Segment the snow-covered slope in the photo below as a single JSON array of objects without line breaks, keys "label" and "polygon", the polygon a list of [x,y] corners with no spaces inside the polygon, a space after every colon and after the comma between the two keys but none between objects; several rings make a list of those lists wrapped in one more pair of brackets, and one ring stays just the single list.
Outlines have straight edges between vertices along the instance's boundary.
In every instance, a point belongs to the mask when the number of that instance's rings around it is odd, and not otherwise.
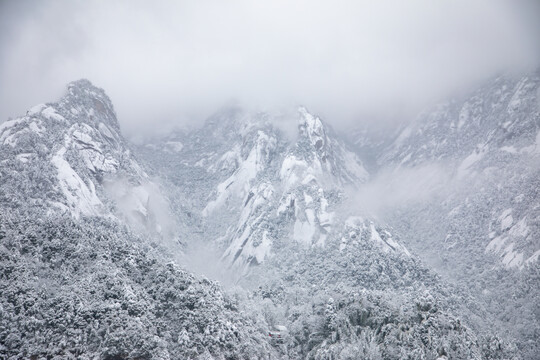
[{"label": "snow-covered slope", "polygon": [[[189,134],[179,133],[145,146],[143,150],[149,159],[167,158],[169,162],[174,162],[173,156],[177,159],[175,166],[160,168],[180,186],[191,183],[194,172],[198,173],[196,191],[200,199],[205,199],[194,206],[200,208],[200,215],[208,225],[207,233],[216,239],[216,244],[222,248],[224,261],[246,270],[248,266],[262,263],[272,252],[275,244],[286,239],[309,246],[324,246],[327,235],[335,230],[334,226],[346,219],[336,220],[334,209],[341,200],[340,194],[345,186],[353,187],[366,181],[368,174],[357,155],[348,148],[320,118],[309,113],[306,108],[300,107],[296,115],[286,120],[297,124],[297,133],[293,139],[285,135],[275,123],[270,115],[262,113],[255,114],[236,109],[222,111],[209,120],[203,128]],[[182,143],[182,149],[173,155],[169,154],[171,142]]]},{"label": "snow-covered slope", "polygon": [[182,249],[167,241],[178,236],[176,219],[171,217],[170,204],[158,183],[151,181],[121,135],[112,104],[104,92],[84,79],[68,85],[67,94],[57,102],[40,105],[29,110],[25,116],[0,123],[0,293],[0,359],[30,358],[175,359],[277,358],[256,318],[243,316],[238,310],[236,301],[225,294],[217,283],[195,277],[175,264]]},{"label": "snow-covered slope", "polygon": [[172,219],[167,212],[167,203],[156,184],[152,183],[133,155],[120,133],[119,125],[111,102],[105,93],[86,80],[79,80],[68,85],[67,94],[55,103],[41,104],[30,109],[25,116],[0,124],[0,153],[3,205],[17,207],[30,205],[41,209],[48,214],[68,213],[75,218],[83,216],[118,216],[126,220],[132,227],[172,237],[173,233]]},{"label": "snow-covered slope", "polygon": [[[280,350],[280,355],[295,358],[346,358],[356,353],[368,358],[415,358],[440,356],[489,358],[491,352],[501,355],[509,347],[496,336],[493,341],[501,346],[498,350],[489,345],[482,350],[474,344],[485,343],[483,331],[476,333],[466,326],[487,327],[490,319],[461,326],[458,314],[471,318],[481,318],[481,310],[466,310],[474,302],[464,293],[450,289],[416,259],[386,225],[366,216],[359,216],[350,209],[348,195],[369,180],[369,175],[357,155],[319,118],[301,107],[286,120],[296,122],[297,133],[284,135],[279,124],[285,119],[274,119],[271,114],[246,112],[240,109],[227,109],[210,118],[202,128],[194,131],[180,131],[139,147],[143,156],[153,167],[190,205],[190,223],[199,224],[190,236],[187,253],[189,258],[190,247],[200,250],[198,242],[208,242],[204,252],[191,252],[192,257],[204,257],[207,267],[215,267],[213,254],[218,248],[220,272],[230,271],[235,284],[249,291],[242,304],[247,313],[264,314],[267,325],[286,325],[293,335]],[[376,304],[369,312],[357,315],[371,300]],[[431,332],[430,339],[421,345],[422,332]],[[177,150],[172,150],[170,143],[183,145]],[[391,340],[384,341],[383,327]]]},{"label": "snow-covered slope", "polygon": [[[449,223],[457,227],[464,227],[463,220],[472,217],[478,225],[474,237],[480,237],[478,244],[486,252],[498,256],[505,267],[521,269],[526,264],[537,260],[540,253],[540,229],[538,225],[538,180],[540,171],[540,73],[533,73],[518,79],[500,77],[482,87],[466,98],[447,102],[420,116],[417,121],[404,130],[388,149],[379,158],[380,166],[413,167],[433,163],[443,164],[452,174],[452,182],[462,189],[454,192],[445,199],[442,211],[448,213]],[[467,241],[465,232],[448,230],[444,242],[455,244],[460,241]]]},{"label": "snow-covered slope", "polygon": [[[440,104],[422,114],[413,122],[395,135],[390,133],[382,146],[378,143],[377,167],[381,174],[392,176],[397,187],[406,186],[412,193],[406,202],[390,199],[384,211],[384,218],[402,238],[406,246],[447,279],[469,289],[499,320],[499,326],[514,334],[528,358],[538,353],[538,342],[532,340],[540,327],[537,317],[533,315],[539,287],[526,285],[537,282],[540,250],[540,153],[540,72],[534,72],[518,78],[503,76],[494,79],[467,96]],[[420,183],[427,183],[432,188],[418,189],[410,184],[411,178]],[[364,139],[370,137],[364,133],[358,140],[358,144],[370,146]],[[435,183],[425,177],[436,179]]]}]

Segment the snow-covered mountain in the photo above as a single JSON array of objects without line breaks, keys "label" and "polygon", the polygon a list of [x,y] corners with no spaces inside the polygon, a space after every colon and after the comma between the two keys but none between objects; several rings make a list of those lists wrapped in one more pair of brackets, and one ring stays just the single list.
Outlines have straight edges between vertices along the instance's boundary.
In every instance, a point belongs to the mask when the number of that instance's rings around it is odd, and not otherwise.
[{"label": "snow-covered mountain", "polygon": [[[165,158],[175,165],[161,167],[166,177],[174,179],[180,187],[192,182],[194,173],[198,172],[196,190],[198,199],[205,199],[195,205],[216,240],[216,245],[224,248],[223,259],[226,263],[241,267],[247,271],[247,266],[261,264],[272,252],[273,244],[289,241],[303,244],[307,247],[324,245],[329,234],[334,233],[343,227],[347,220],[350,225],[353,220],[336,216],[336,210],[342,201],[344,187],[356,187],[370,178],[358,156],[348,148],[320,118],[309,113],[306,108],[300,107],[290,121],[296,122],[298,131],[293,139],[283,133],[268,114],[253,114],[234,109],[225,111],[213,117],[200,129],[191,134],[178,133],[144,147],[143,152],[152,161]],[[379,242],[383,248],[402,251],[408,251],[388,237],[384,242],[373,224],[367,224],[374,240]],[[171,156],[171,143],[177,144]]]},{"label": "snow-covered mountain", "polygon": [[25,116],[4,122],[0,126],[0,155],[2,183],[2,205],[16,207],[23,203],[40,209],[48,215],[67,213],[76,218],[83,216],[117,216],[127,221],[131,226],[168,237],[174,237],[174,222],[168,211],[167,201],[139,164],[121,134],[119,125],[111,102],[103,90],[96,88],[85,79],[68,84],[67,94],[56,103],[40,104],[27,111]]},{"label": "snow-covered mountain", "polygon": [[39,105],[28,111],[25,116],[0,123],[0,357],[7,359],[32,358],[134,359],[203,358],[263,358],[275,354],[255,320],[240,313],[234,299],[227,296],[215,282],[193,276],[172,262],[177,258],[173,252],[183,250],[170,241],[178,236],[168,202],[157,184],[151,181],[121,135],[112,104],[104,92],[84,79],[68,85],[67,94],[57,102]]},{"label": "snow-covered mountain", "polygon": [[[533,73],[519,79],[500,77],[482,87],[466,98],[446,102],[423,114],[403,131],[378,157],[379,166],[396,169],[421,167],[427,164],[441,164],[448,170],[454,189],[437,195],[440,209],[432,214],[444,214],[446,231],[439,246],[447,249],[461,250],[472,235],[479,251],[496,255],[505,267],[522,269],[525,265],[537,261],[540,255],[538,197],[540,166],[540,73]],[[476,224],[472,229],[466,225],[469,220]]]},{"label": "snow-covered mountain", "polygon": [[[123,139],[112,104],[102,90],[83,80],[69,84],[67,94],[57,102],[36,106],[24,116],[0,124],[0,263],[4,270],[0,276],[0,355],[10,358],[38,357],[70,357],[120,359],[138,358],[247,359],[285,358],[448,359],[521,359],[509,335],[493,329],[494,317],[467,289],[447,283],[417,259],[418,248],[401,222],[387,224],[350,204],[363,198],[349,198],[376,178],[377,166],[369,173],[357,153],[321,119],[302,106],[290,114],[255,113],[236,108],[222,109],[199,129],[181,131],[135,146]],[[405,166],[410,148],[403,140],[396,141],[380,156],[381,166]],[[181,268],[198,269],[197,262],[227,275],[235,287],[224,292],[216,282],[193,275]],[[279,324],[290,329],[282,341],[277,343],[268,338],[268,331]],[[530,143],[515,144],[516,152],[535,156]],[[499,220],[510,226],[500,231],[511,231],[514,219]],[[414,247],[413,253],[404,244]]]},{"label": "snow-covered mountain", "polygon": [[[294,339],[283,351],[294,358],[340,358],[356,353],[368,358],[438,357],[491,357],[498,352],[488,345],[483,351],[470,344],[488,341],[483,330],[476,334],[468,328],[449,326],[449,331],[440,331],[441,324],[460,323],[457,314],[480,318],[483,313],[464,309],[474,301],[466,293],[449,290],[444,283],[417,261],[393,234],[389,227],[371,218],[357,215],[348,206],[347,196],[371,178],[360,159],[340,137],[319,118],[302,107],[285,119],[266,113],[252,113],[237,109],[227,109],[210,118],[202,128],[194,131],[180,131],[139,147],[143,158],[153,163],[153,169],[179,192],[191,192],[192,219],[203,236],[189,236],[195,242],[206,241],[208,249],[219,250],[221,267],[232,269],[235,282],[251,292],[244,301],[246,313],[264,313],[267,324],[286,324]],[[435,323],[431,340],[419,345],[420,334],[431,326],[423,320],[416,324],[419,309],[425,301],[441,310],[431,311],[425,319]],[[360,321],[356,310],[376,298],[373,310]],[[297,134],[284,133],[278,125],[284,121],[295,122]],[[380,328],[386,327],[393,335],[397,337],[393,345],[386,344]],[[499,356],[510,348],[501,340],[494,340],[501,345]],[[389,324],[378,317],[395,316]],[[405,327],[412,334],[401,338]],[[479,326],[486,328],[488,320]]]},{"label": "snow-covered mountain", "polygon": [[[539,285],[523,288],[524,284],[538,283],[540,244],[540,197],[538,192],[540,173],[540,72],[534,72],[519,78],[501,76],[485,84],[467,96],[450,100],[427,110],[408,126],[387,137],[383,145],[377,144],[376,160],[378,171],[393,176],[396,184],[410,182],[411,175],[417,182],[430,184],[433,189],[422,189],[411,196],[422,200],[408,202],[385,208],[385,219],[404,240],[405,245],[447,279],[467,287],[480,299],[484,299],[490,309],[500,320],[500,327],[512,331],[518,331],[514,335],[528,351],[528,359],[538,353],[537,334],[540,324],[534,313],[538,308]],[[369,131],[365,131],[355,140],[362,148],[371,147]],[[425,180],[430,177],[438,179],[435,183]],[[516,308],[528,309],[519,312]]]}]

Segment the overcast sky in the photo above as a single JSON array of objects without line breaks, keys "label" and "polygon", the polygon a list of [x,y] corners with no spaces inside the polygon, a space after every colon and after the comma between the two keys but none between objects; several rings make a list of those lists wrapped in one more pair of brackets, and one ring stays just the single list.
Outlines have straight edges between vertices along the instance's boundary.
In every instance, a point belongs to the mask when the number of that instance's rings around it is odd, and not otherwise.
[{"label": "overcast sky", "polygon": [[61,95],[67,82],[84,77],[106,90],[113,101],[123,129],[129,135],[154,130],[157,124],[195,124],[225,104],[236,103],[256,109],[272,109],[303,103],[311,110],[323,115],[334,126],[344,128],[360,121],[404,121],[430,103],[465,89],[502,71],[523,71],[540,66],[540,1],[497,0],[347,1],[288,0],[256,1],[45,1],[0,1],[0,120],[21,114],[37,103],[55,100]]}]

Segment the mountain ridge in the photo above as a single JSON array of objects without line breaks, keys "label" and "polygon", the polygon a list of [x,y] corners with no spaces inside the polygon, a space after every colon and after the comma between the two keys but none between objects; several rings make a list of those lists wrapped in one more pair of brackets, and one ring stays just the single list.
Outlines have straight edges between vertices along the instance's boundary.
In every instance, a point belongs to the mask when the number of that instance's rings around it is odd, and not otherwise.
[{"label": "mountain ridge", "polygon": [[[359,354],[368,359],[462,358],[503,359],[518,358],[512,339],[490,330],[483,306],[466,292],[451,286],[420,262],[388,225],[345,208],[346,186],[358,189],[371,179],[358,155],[319,118],[301,107],[292,118],[298,125],[298,137],[292,138],[271,123],[270,115],[235,109],[218,113],[200,129],[172,134],[161,140],[132,147],[122,136],[112,103],[101,89],[84,80],[69,84],[68,95],[56,102],[32,108],[25,116],[0,125],[0,205],[2,210],[0,260],[9,271],[0,280],[3,295],[0,314],[8,321],[0,329],[0,352],[11,358],[34,356],[83,356],[107,358],[333,358],[350,358]],[[229,293],[204,277],[198,278],[174,264],[188,267],[192,248],[202,246],[204,260],[232,272],[236,287]],[[291,332],[282,345],[270,342],[266,335],[273,326],[285,324]],[[57,292],[35,285],[33,279],[56,285]],[[42,332],[53,338],[58,346],[48,346]],[[48,309],[64,309],[55,317]],[[220,255],[214,260],[205,247]]]}]

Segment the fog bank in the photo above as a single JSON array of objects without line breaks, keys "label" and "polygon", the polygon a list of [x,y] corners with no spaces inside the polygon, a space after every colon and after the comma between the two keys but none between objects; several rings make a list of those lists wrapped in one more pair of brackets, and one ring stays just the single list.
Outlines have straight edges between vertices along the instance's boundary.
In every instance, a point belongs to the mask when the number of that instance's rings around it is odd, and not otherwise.
[{"label": "fog bank", "polygon": [[8,1],[0,3],[0,121],[24,113],[28,107],[60,96],[67,82],[84,77],[106,90],[115,105],[123,129],[128,136],[165,127],[197,124],[225,103],[234,102],[250,108],[269,109],[303,104],[323,116],[337,128],[350,126],[359,121],[397,122],[407,120],[429,103],[463,90],[500,72],[526,70],[540,65],[540,2],[515,0],[445,1],[420,0],[408,1],[260,1],[56,1]]}]

